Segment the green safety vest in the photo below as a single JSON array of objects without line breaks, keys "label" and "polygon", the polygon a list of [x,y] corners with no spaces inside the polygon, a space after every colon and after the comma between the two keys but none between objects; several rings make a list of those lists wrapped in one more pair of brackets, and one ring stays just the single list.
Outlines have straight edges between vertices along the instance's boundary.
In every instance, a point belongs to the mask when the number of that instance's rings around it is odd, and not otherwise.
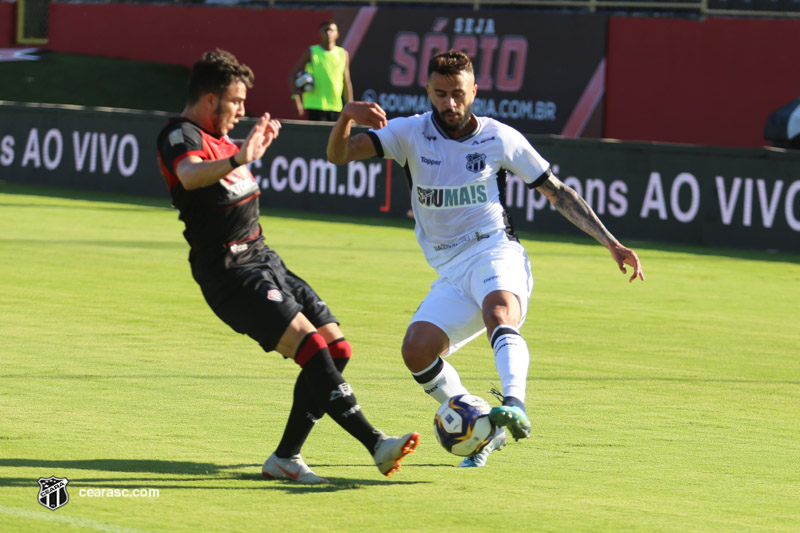
[{"label": "green safety vest", "polygon": [[314,88],[302,94],[303,106],[308,109],[327,111],[341,111],[343,107],[344,74],[346,63],[346,51],[337,45],[332,51],[326,50],[319,45],[314,45],[310,47],[311,55],[311,61],[306,64],[306,70],[314,77]]}]

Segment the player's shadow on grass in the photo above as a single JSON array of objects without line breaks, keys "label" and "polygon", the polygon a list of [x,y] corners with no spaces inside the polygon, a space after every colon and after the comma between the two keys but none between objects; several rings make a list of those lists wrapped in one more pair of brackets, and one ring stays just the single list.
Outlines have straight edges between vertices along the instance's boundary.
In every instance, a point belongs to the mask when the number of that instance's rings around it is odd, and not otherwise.
[{"label": "player's shadow on grass", "polygon": [[[52,475],[70,477],[74,487],[84,485],[99,488],[116,488],[200,489],[216,490],[221,488],[213,482],[236,480],[258,483],[257,487],[250,484],[238,487],[231,487],[226,485],[225,489],[251,490],[258,488],[279,490],[291,493],[318,492],[329,492],[357,489],[385,484],[414,484],[427,482],[408,480],[388,480],[380,478],[360,479],[330,477],[331,484],[319,486],[300,485],[287,481],[267,480],[261,475],[258,464],[244,464],[224,465],[184,461],[179,461],[120,459],[50,460],[15,458],[0,458],[0,467],[32,468],[41,469],[40,476],[45,477]],[[156,476],[128,477],[84,477],[72,475],[68,470],[81,470],[107,472],[151,474]],[[0,477],[0,487],[26,487],[36,483],[36,479],[25,477]]]},{"label": "player's shadow on grass", "polygon": [[[365,479],[328,476],[329,484],[315,485],[304,485],[285,480],[265,480],[261,474],[240,474],[239,478],[250,481],[267,490],[280,490],[287,493],[332,492],[347,490],[356,490],[364,488],[399,485],[404,486],[408,485],[427,484],[431,482],[409,479],[397,479],[394,475],[391,479],[387,479],[376,472],[376,478]],[[400,476],[412,477],[410,472],[404,472]]]},{"label": "player's shadow on grass", "polygon": [[184,461],[177,461],[122,459],[53,460],[28,459],[20,458],[0,458],[0,467],[13,467],[91,470],[113,472],[174,474],[189,475],[215,474],[232,467],[219,465],[212,463],[200,463]]}]

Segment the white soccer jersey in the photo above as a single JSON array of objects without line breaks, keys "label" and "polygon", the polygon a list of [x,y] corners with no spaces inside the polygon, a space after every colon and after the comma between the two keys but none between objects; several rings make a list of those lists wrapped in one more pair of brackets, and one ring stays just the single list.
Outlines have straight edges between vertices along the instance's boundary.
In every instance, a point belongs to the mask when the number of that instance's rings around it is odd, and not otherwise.
[{"label": "white soccer jersey", "polygon": [[485,238],[499,231],[514,232],[509,226],[504,195],[507,170],[518,176],[528,184],[537,184],[550,175],[550,166],[520,132],[491,118],[477,116],[478,126],[474,132],[457,140],[452,139],[436,124],[431,111],[421,115],[391,119],[385,128],[369,131],[380,157],[393,159],[403,166],[410,181],[412,206],[416,222],[416,236],[429,264],[439,272],[462,252],[469,256],[480,251],[494,239]]}]

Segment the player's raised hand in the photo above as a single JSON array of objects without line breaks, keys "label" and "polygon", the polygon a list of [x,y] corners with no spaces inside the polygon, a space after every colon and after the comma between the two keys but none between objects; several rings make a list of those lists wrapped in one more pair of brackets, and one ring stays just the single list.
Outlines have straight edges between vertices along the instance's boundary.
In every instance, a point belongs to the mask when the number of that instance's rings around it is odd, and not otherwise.
[{"label": "player's raised hand", "polygon": [[281,125],[279,121],[271,118],[270,113],[264,113],[259,119],[243,142],[240,151],[244,153],[246,159],[245,164],[262,157],[269,146],[278,135]]},{"label": "player's raised hand", "polygon": [[386,112],[382,109],[380,105],[374,102],[358,101],[347,103],[342,111],[342,115],[358,124],[375,129],[383,128],[387,123]]},{"label": "player's raised hand", "polygon": [[281,123],[276,119],[272,119],[268,113],[265,113],[259,122],[261,122],[261,120],[265,120],[264,135],[264,151],[269,146],[278,135],[281,127]]},{"label": "player's raised hand", "polygon": [[626,264],[632,267],[634,271],[628,282],[633,282],[637,277],[644,281],[645,279],[638,256],[634,251],[618,243],[616,245],[609,248],[610,253],[617,264],[622,273],[627,274]]}]

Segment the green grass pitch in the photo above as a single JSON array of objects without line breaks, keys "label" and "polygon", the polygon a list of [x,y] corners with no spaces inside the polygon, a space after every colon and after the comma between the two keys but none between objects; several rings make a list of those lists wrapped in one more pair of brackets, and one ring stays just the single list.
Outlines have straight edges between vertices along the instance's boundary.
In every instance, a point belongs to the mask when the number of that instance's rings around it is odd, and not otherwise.
[{"label": "green grass pitch", "polygon": [[[330,303],[355,351],[346,373],[369,420],[388,433],[422,432],[421,446],[391,479],[382,478],[365,449],[326,417],[318,424],[303,451],[314,471],[331,479],[330,486],[310,487],[261,479],[260,465],[273,450],[282,432],[297,367],[230,330],[209,311],[189,273],[181,225],[167,201],[52,191],[0,184],[0,531],[498,531],[798,531],[800,527],[800,256],[635,242],[648,281],[628,284],[603,248],[587,240],[525,233],[523,241],[532,259],[536,283],[524,332],[532,353],[528,398],[533,436],[493,454],[486,468],[465,470],[436,443],[431,424],[437,405],[421,391],[402,364],[398,351],[406,324],[433,277],[416,245],[410,223],[265,211],[262,222],[268,243]],[[497,382],[487,341],[481,338],[450,358],[472,392],[490,399],[488,379]],[[37,503],[38,477],[68,477],[70,502],[53,512]],[[158,498],[80,497],[80,490],[85,489],[159,489]]]}]

